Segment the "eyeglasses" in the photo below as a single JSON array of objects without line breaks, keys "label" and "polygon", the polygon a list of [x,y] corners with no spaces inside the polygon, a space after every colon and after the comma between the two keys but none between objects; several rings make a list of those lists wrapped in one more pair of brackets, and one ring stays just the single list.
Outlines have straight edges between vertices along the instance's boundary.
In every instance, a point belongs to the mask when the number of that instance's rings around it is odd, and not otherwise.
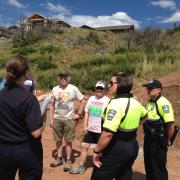
[{"label": "eyeglasses", "polygon": [[110,88],[111,87],[115,84],[117,84],[117,81],[113,82],[114,81],[109,81]]},{"label": "eyeglasses", "polygon": [[101,92],[104,88],[99,86],[95,88],[97,89],[95,90],[101,90]]}]

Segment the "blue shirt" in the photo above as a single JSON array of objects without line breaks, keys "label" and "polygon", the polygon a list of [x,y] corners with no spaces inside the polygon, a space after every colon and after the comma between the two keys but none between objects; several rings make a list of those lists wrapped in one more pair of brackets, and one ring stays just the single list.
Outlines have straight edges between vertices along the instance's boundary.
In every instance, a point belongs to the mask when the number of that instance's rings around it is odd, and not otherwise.
[{"label": "blue shirt", "polygon": [[0,89],[3,89],[6,81],[5,80],[3,77],[0,77]]}]

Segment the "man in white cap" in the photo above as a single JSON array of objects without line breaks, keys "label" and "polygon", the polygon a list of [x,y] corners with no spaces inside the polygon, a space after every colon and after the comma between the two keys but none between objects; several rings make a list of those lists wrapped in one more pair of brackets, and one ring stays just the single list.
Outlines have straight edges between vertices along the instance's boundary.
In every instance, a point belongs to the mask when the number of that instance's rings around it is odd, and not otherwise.
[{"label": "man in white cap", "polygon": [[90,146],[90,144],[97,144],[98,141],[101,133],[101,124],[102,124],[101,120],[102,114],[105,108],[109,101],[109,99],[108,97],[104,95],[105,91],[105,83],[102,81],[98,81],[95,86],[96,90],[96,92],[95,96],[91,96],[89,99],[85,108],[84,127],[85,136],[84,137],[81,147],[82,148],[81,153],[80,159],[79,166],[72,169],[70,171],[71,174],[79,174],[84,172],[85,170],[85,166],[84,166],[86,158],[87,158],[88,150]]}]

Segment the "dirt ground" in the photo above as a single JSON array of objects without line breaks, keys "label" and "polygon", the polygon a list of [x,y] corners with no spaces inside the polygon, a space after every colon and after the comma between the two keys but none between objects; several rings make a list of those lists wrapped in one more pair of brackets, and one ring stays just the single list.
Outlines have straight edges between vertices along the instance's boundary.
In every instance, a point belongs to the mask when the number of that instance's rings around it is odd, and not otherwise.
[{"label": "dirt ground", "polygon": [[[63,172],[63,165],[56,168],[52,168],[48,165],[52,162],[53,158],[52,156],[54,152],[55,145],[52,134],[52,129],[47,126],[43,134],[42,140],[43,144],[44,154],[44,167],[43,180],[55,180],[59,179],[68,180],[83,180],[90,179],[93,164],[92,163],[92,149],[90,149],[89,154],[86,165],[87,169],[84,174],[76,175],[72,175],[68,173]],[[159,78],[164,86],[163,93],[172,103],[175,111],[175,116],[176,124],[180,126],[180,73],[175,73]],[[169,173],[169,180],[180,180],[180,133],[179,133],[176,140],[174,145],[169,148],[168,155],[168,161],[167,165]],[[138,137],[137,137],[140,147],[139,154],[133,166],[134,175],[133,176],[133,180],[145,180],[145,172],[143,162],[143,152],[142,148],[143,144],[143,135],[142,128],[139,128],[138,133]],[[76,166],[78,164],[78,160],[80,153],[80,149],[81,141],[83,137],[82,124],[82,120],[80,120],[76,128],[76,138],[73,144],[73,166]],[[138,99],[144,103],[147,99],[146,93],[144,89],[140,88],[133,93],[138,97]],[[65,148],[64,151],[65,153]]]}]

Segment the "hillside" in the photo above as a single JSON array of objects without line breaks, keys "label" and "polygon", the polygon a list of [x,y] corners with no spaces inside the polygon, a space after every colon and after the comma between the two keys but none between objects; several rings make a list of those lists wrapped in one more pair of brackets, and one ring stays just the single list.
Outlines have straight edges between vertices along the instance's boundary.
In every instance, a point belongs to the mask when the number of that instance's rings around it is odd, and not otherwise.
[{"label": "hillside", "polygon": [[[177,72],[180,68],[180,30],[166,30],[147,28],[141,31],[129,32],[127,33],[115,34],[111,32],[99,32],[76,28],[63,30],[58,30],[54,31],[47,29],[38,29],[34,31],[26,32],[23,40],[20,32],[17,32],[12,40],[10,39],[0,38],[0,51],[1,55],[0,60],[0,75],[4,75],[4,69],[6,61],[11,55],[20,54],[26,56],[28,59],[30,64],[32,76],[36,79],[37,87],[48,90],[52,88],[57,82],[57,74],[59,69],[66,68],[71,72],[72,78],[72,83],[76,84],[82,91],[93,90],[95,81],[102,79],[108,81],[110,76],[115,72],[124,71],[134,75],[135,79],[138,79],[135,84],[135,88],[138,84],[139,78],[147,79],[172,72]],[[79,77],[81,77],[81,81],[79,81]]]}]

